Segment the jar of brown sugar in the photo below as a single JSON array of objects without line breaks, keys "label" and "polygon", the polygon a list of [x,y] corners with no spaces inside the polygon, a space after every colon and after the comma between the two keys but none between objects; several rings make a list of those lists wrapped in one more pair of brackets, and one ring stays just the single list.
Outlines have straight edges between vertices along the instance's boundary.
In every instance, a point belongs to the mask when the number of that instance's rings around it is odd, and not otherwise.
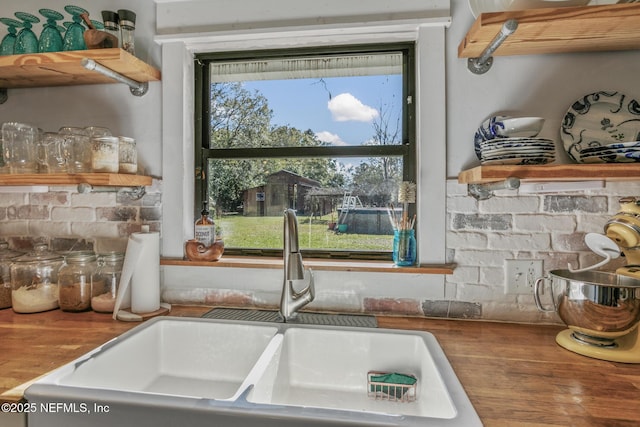
[{"label": "jar of brown sugar", "polygon": [[85,311],[91,309],[91,296],[93,275],[96,269],[96,255],[92,252],[78,252],[65,255],[65,262],[58,272],[59,296],[59,303],[60,307],[63,311],[76,312]]},{"label": "jar of brown sugar", "polygon": [[11,283],[11,266],[12,260],[23,254],[23,253],[9,249],[9,244],[5,241],[0,241],[0,309],[8,308],[12,306],[11,297],[12,290]]},{"label": "jar of brown sugar", "polygon": [[120,252],[113,252],[100,255],[97,269],[94,275],[92,290],[91,307],[95,312],[110,313],[114,312],[116,297],[124,260],[124,254]]}]

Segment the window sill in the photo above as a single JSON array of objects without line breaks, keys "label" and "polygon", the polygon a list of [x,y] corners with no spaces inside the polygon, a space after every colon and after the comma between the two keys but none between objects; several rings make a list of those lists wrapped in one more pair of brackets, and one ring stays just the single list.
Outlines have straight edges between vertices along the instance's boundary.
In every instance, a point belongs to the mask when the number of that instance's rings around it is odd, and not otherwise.
[{"label": "window sill", "polygon": [[[384,261],[364,261],[342,260],[306,259],[304,261],[305,266],[320,271],[339,271],[362,272],[397,273],[428,274],[452,274],[457,264],[423,264],[407,267],[399,267],[390,262]],[[260,268],[279,269],[283,268],[282,258],[254,257],[225,256],[220,260],[215,262],[197,261],[192,261],[175,258],[162,258],[159,265],[166,266],[222,267],[233,268]]]}]

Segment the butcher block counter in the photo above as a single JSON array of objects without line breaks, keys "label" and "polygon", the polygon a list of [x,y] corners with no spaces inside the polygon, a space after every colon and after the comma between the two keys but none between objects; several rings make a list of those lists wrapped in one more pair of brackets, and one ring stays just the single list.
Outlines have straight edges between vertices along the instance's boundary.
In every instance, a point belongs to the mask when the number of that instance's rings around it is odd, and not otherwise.
[{"label": "butcher block counter", "polygon": [[[379,327],[428,331],[435,335],[485,426],[640,426],[640,366],[595,360],[572,353],[556,345],[553,337],[563,327],[455,320],[422,319],[403,317],[379,317]],[[30,382],[139,324],[112,320],[110,316],[93,312],[79,313],[66,313],[59,310],[34,314],[16,314],[10,309],[0,310],[0,402],[18,402]],[[204,307],[174,306],[170,315],[198,317],[210,308]]]}]

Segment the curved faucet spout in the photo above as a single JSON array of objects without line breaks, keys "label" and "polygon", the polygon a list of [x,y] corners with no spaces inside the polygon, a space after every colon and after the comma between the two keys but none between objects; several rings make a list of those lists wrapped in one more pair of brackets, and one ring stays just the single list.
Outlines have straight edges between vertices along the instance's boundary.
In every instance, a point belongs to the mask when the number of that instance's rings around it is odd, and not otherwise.
[{"label": "curved faucet spout", "polygon": [[309,283],[304,289],[298,292],[293,288],[293,281],[304,280],[304,268],[301,254],[299,251],[297,219],[294,211],[290,209],[284,210],[284,231],[283,235],[284,239],[283,259],[284,265],[284,279],[281,299],[280,312],[285,321],[293,320],[296,316],[298,310],[312,301],[315,297],[315,293],[313,273],[309,268],[309,274],[310,278]]}]

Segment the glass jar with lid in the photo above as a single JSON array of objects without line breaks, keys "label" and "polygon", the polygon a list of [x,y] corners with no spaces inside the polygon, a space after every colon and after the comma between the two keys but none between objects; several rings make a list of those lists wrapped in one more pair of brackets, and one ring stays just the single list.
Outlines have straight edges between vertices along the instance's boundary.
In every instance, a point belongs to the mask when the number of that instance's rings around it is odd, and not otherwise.
[{"label": "glass jar with lid", "polygon": [[91,155],[91,166],[93,172],[97,172],[118,173],[119,167],[119,137],[104,136],[102,137],[95,137],[91,139],[92,148]]},{"label": "glass jar with lid", "polygon": [[124,259],[124,253],[118,252],[110,252],[99,256],[98,266],[93,279],[91,307],[94,311],[104,313],[112,313],[114,310],[118,287],[122,270]]},{"label": "glass jar with lid", "polygon": [[63,257],[58,254],[51,252],[46,243],[36,243],[33,251],[13,259],[11,267],[12,299],[12,309],[18,313],[33,313],[51,310],[58,308],[58,271],[63,263]]},{"label": "glass jar with lid", "polygon": [[64,259],[64,263],[60,268],[58,273],[59,295],[59,301],[60,309],[64,311],[75,312],[85,311],[91,309],[91,292],[93,275],[97,267],[96,260],[97,258],[95,253],[86,251],[68,253]]},{"label": "glass jar with lid", "polygon": [[11,268],[12,260],[24,254],[23,253],[11,250],[8,243],[3,240],[0,243],[0,309],[10,308],[12,304],[11,297],[12,290],[11,283]]}]

